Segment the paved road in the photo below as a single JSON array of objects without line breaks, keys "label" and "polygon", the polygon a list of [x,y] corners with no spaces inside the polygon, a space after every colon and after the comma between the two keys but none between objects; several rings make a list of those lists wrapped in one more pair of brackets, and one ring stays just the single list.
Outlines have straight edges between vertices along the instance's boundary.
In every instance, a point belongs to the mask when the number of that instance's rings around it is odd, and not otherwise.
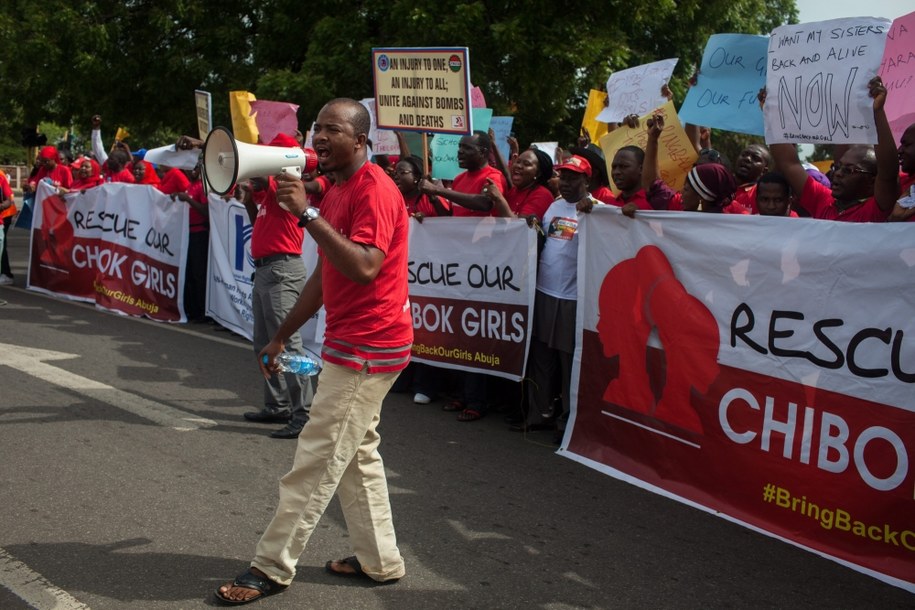
[{"label": "paved road", "polygon": [[[295,442],[268,438],[271,426],[245,424],[240,414],[258,403],[260,387],[248,343],[211,325],[173,326],[122,317],[24,290],[26,237],[20,229],[11,233],[16,286],[0,291],[0,418],[0,608],[164,609],[209,607],[211,590],[243,569],[276,504],[276,481],[290,465]],[[557,455],[546,434],[525,437],[507,430],[499,414],[465,425],[436,405],[416,406],[407,395],[391,395],[385,403],[381,433],[400,545],[410,574],[396,585],[377,587],[324,574],[324,561],[349,554],[341,510],[334,501],[302,557],[296,582],[283,594],[257,603],[258,608],[360,609],[515,608],[685,608],[754,607],[893,608],[915,606],[914,596],[804,551],[605,476]]]}]

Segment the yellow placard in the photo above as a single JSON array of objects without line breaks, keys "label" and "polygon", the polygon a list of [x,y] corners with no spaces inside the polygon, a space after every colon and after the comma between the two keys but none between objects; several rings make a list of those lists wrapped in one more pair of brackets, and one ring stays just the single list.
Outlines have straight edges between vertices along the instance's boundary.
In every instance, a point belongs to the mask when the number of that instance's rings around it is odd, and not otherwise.
[{"label": "yellow placard", "polygon": [[587,130],[593,143],[596,142],[604,135],[608,132],[608,124],[596,120],[597,115],[603,110],[606,104],[607,93],[602,91],[592,89],[589,93],[589,96],[584,116],[582,122],[582,128]]},{"label": "yellow placard", "polygon": [[[665,126],[658,143],[658,166],[661,179],[674,190],[681,190],[687,174],[697,159],[698,155],[683,128],[677,115],[673,102],[668,102],[657,110],[663,115]],[[648,140],[646,121],[653,113],[640,117],[640,127],[630,128],[623,125],[601,137],[599,141],[606,158],[609,172],[615,154],[622,146],[635,145],[644,150]],[[611,187],[616,195],[619,192],[611,179]]]},{"label": "yellow placard", "polygon": [[373,49],[373,63],[377,128],[438,133],[456,135],[469,135],[473,127],[470,102],[469,55],[467,48],[379,48]]},{"label": "yellow placard", "polygon": [[123,127],[118,127],[117,132],[116,130],[115,140],[120,142],[126,140],[130,135],[127,129]]},{"label": "yellow placard", "polygon": [[254,116],[250,116],[251,110],[251,102],[257,99],[252,93],[245,91],[230,91],[230,111],[234,138],[239,141],[251,144],[257,144],[259,133]]}]

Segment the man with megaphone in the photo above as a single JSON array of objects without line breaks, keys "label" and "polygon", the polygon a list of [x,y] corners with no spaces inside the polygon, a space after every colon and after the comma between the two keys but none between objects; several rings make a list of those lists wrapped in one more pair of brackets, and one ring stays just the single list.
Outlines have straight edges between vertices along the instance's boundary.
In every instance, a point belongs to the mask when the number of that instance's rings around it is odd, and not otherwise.
[{"label": "man with megaphone", "polygon": [[402,369],[408,365],[413,338],[407,279],[408,218],[402,194],[382,169],[368,160],[366,143],[371,121],[367,110],[356,100],[340,98],[328,102],[319,113],[315,124],[313,142],[322,170],[334,173],[335,184],[323,195],[321,213],[308,205],[303,181],[288,175],[277,176],[277,201],[297,216],[319,247],[319,264],[287,317],[261,355],[267,358],[261,368],[266,378],[277,371],[276,357],[304,323],[324,304],[327,320],[320,381],[311,410],[311,418],[300,434],[293,469],[280,480],[277,513],[262,535],[249,569],[215,591],[216,599],[225,604],[240,605],[284,590],[294,578],[297,561],[334,493],[339,493],[354,556],[327,562],[324,569],[336,576],[369,578],[377,582],[393,582],[405,575],[404,562],[397,547],[377,429],[382,401]]}]

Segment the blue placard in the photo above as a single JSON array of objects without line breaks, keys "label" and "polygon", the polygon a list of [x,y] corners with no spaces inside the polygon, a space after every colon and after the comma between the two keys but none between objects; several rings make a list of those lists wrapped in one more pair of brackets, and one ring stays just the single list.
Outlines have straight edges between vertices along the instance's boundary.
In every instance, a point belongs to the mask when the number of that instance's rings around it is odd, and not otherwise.
[{"label": "blue placard", "polygon": [[683,122],[753,135],[764,135],[763,113],[757,100],[757,94],[766,82],[766,66],[768,50],[768,37],[743,34],[715,34],[710,37],[704,52],[697,84],[691,87],[678,114]]}]

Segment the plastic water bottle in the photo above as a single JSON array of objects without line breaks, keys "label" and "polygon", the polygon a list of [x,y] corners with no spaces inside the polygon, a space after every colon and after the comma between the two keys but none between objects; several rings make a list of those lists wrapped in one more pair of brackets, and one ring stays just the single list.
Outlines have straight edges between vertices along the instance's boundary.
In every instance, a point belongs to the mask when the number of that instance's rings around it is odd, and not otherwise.
[{"label": "plastic water bottle", "polygon": [[[313,376],[318,374],[321,369],[320,365],[314,360],[307,356],[299,354],[287,352],[282,352],[277,356],[275,360],[280,372],[287,372],[305,376]],[[263,355],[263,363],[267,364],[269,360],[268,355]]]}]

